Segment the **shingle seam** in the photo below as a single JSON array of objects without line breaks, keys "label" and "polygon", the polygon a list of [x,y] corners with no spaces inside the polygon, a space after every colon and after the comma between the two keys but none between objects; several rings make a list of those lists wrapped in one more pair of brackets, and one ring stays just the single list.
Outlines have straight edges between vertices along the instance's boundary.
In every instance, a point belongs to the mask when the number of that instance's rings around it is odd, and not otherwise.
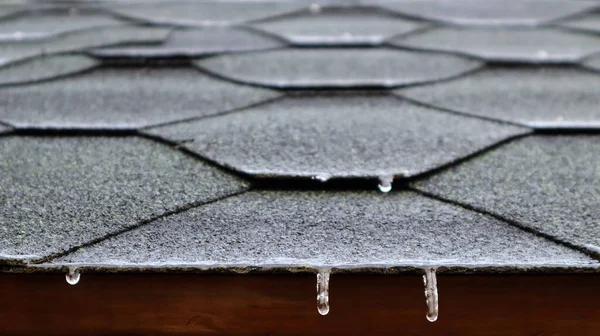
[{"label": "shingle seam", "polygon": [[175,215],[189,210],[198,207],[218,202],[228,198],[238,196],[253,189],[251,187],[244,190],[232,193],[231,194],[216,198],[210,201],[193,203],[187,205],[140,222],[135,225],[109,233],[103,236],[86,242],[57,253],[54,253],[39,259],[32,260],[28,265],[32,265],[46,263],[58,258],[63,257],[80,249],[92,246],[101,242],[128,232],[138,229],[147,225],[151,225],[155,221]]},{"label": "shingle seam", "polygon": [[439,28],[439,26],[433,23],[427,22],[423,22],[424,26],[408,31],[409,32],[399,33],[385,38],[380,45],[392,48],[397,48],[389,43],[390,40],[401,38],[406,38],[411,36],[414,35],[425,33],[429,31],[434,29]]},{"label": "shingle seam", "polygon": [[585,248],[585,247],[576,245],[535,229],[525,226],[518,222],[497,214],[465,203],[450,199],[445,198],[439,195],[425,191],[413,186],[408,186],[407,189],[423,196],[437,200],[446,203],[461,207],[468,210],[492,217],[507,224],[534,235],[566,248],[579,252],[597,261],[600,261],[600,251],[596,251]]}]

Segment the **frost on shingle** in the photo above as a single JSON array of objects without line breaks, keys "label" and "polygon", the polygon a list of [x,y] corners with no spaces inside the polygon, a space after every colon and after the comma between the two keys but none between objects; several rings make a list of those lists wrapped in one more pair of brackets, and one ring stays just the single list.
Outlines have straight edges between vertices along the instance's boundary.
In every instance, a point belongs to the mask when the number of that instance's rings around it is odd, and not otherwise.
[{"label": "frost on shingle", "polygon": [[264,2],[252,1],[235,1],[209,2],[163,2],[115,6],[110,10],[123,17],[136,21],[157,24],[187,26],[203,26],[236,24],[274,17],[292,12],[304,7],[302,4],[282,1],[268,1]]},{"label": "frost on shingle", "polygon": [[187,141],[182,145],[203,156],[239,171],[259,176],[290,177],[321,177],[341,178],[348,177],[411,176],[441,166],[513,136],[524,133],[524,129],[476,119],[458,116],[421,107],[386,96],[355,95],[290,97],[276,102],[213,118],[150,129],[150,133],[175,141]]},{"label": "frost on shingle", "polygon": [[532,0],[507,1],[503,0],[462,0],[458,1],[428,0],[418,0],[404,1],[381,1],[380,6],[407,15],[423,19],[443,22],[449,24],[471,26],[530,26],[542,24],[589,10],[598,4],[593,1]]},{"label": "frost on shingle", "polygon": [[91,265],[184,265],[202,267],[253,266],[337,266],[356,267],[372,265],[385,266],[459,265],[467,267],[471,265],[492,265],[513,267],[523,265],[587,265],[595,262],[582,254],[552,243],[487,216],[408,192],[401,192],[383,196],[375,192],[310,192],[261,191],[247,193],[186,211],[153,223],[56,260],[56,264],[73,263]]},{"label": "frost on shingle", "polygon": [[411,52],[387,49],[353,48],[318,48],[316,49],[291,49],[254,53],[224,55],[197,61],[195,64],[206,70],[221,76],[242,82],[277,88],[333,88],[370,87],[393,87],[428,82],[453,77],[478,68],[481,63],[456,56]]},{"label": "frost on shingle", "polygon": [[0,86],[14,85],[19,84],[32,83],[71,75],[94,68],[100,64],[91,58],[80,55],[51,55],[53,56],[39,57],[27,62],[17,63],[4,67],[0,67]]},{"label": "frost on shingle", "polygon": [[441,83],[395,91],[401,95],[422,102],[444,108],[489,118],[516,123],[538,128],[600,128],[600,75],[572,67],[554,67],[518,68],[510,67],[492,67],[458,79]]},{"label": "frost on shingle", "polygon": [[354,10],[339,9],[314,13],[307,12],[302,15],[253,24],[253,27],[284,38],[296,45],[377,45],[382,43],[387,39],[393,36],[413,31],[424,26],[424,24],[361,8]]},{"label": "frost on shingle", "polygon": [[491,212],[560,240],[598,254],[600,250],[600,172],[600,136],[539,136],[526,138],[503,146],[493,151],[416,184],[417,188],[447,199]]},{"label": "frost on shingle", "polygon": [[403,38],[392,39],[391,44],[400,47],[407,47],[416,49],[463,54],[483,59],[488,61],[501,62],[546,63],[574,63],[591,54],[600,51],[600,39],[594,36],[576,33],[549,28],[529,29],[473,29],[451,28],[441,28]]},{"label": "frost on shingle", "polygon": [[0,88],[0,120],[17,127],[30,128],[103,128],[112,129],[135,128],[215,114],[257,103],[278,97],[278,93],[265,89],[249,87],[230,83],[204,75],[193,67],[117,68],[99,68],[91,72],[59,80],[24,86]]},{"label": "frost on shingle", "polygon": [[575,17],[567,20],[561,21],[557,24],[560,26],[573,29],[578,30],[596,33],[600,33],[600,11],[596,11],[585,15]]},{"label": "frost on shingle", "polygon": [[244,190],[247,186],[238,179],[164,145],[140,138],[96,137],[0,137],[0,170],[2,174],[0,187],[0,262],[22,262],[55,254],[133,226],[142,222],[188,205],[208,202]]},{"label": "frost on shingle", "polygon": [[126,45],[99,49],[91,51],[91,54],[96,57],[108,58],[121,57],[133,58],[137,57],[142,58],[194,57],[221,53],[265,50],[277,48],[285,46],[282,42],[274,38],[244,30],[235,28],[218,28],[191,29],[177,30],[171,33],[165,43],[158,45],[138,45],[132,46]]},{"label": "frost on shingle", "polygon": [[0,21],[0,41],[11,41],[43,39],[54,37],[58,35],[81,30],[112,26],[122,25],[123,22],[115,19],[104,13],[97,10],[92,10],[73,8],[46,8],[42,9],[33,9],[12,17]]}]

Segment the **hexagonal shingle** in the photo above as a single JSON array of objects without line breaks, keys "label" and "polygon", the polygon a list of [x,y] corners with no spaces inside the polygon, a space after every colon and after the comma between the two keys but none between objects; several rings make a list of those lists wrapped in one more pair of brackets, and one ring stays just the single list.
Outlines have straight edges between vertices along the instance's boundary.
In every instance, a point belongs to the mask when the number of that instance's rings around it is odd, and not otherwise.
[{"label": "hexagonal shingle", "polygon": [[172,32],[164,44],[156,45],[120,46],[98,49],[90,52],[96,57],[130,57],[153,58],[184,57],[197,57],[206,55],[230,52],[236,52],[265,50],[277,48],[284,46],[282,42],[274,38],[240,29],[218,27],[220,28],[191,29],[179,30]]},{"label": "hexagonal shingle", "polygon": [[81,55],[54,55],[38,58],[25,62],[13,64],[5,67],[0,67],[0,86],[3,86],[37,82],[65,76],[76,74],[93,68],[99,65],[99,62],[91,58]]},{"label": "hexagonal shingle", "polygon": [[0,262],[16,263],[55,254],[136,225],[142,222],[189,205],[208,202],[246,189],[244,182],[164,145],[142,138],[87,137],[2,137],[0,141],[0,169],[2,176],[0,183],[0,243]]},{"label": "hexagonal shingle", "polygon": [[600,128],[600,95],[597,90],[600,85],[600,75],[574,68],[558,68],[554,67],[540,68],[522,68],[499,67],[485,69],[475,74],[454,80],[422,87],[409,88],[397,91],[400,95],[432,105],[498,120],[502,120],[538,128],[595,128]]},{"label": "hexagonal shingle", "polygon": [[215,2],[191,2],[177,2],[145,4],[139,4],[116,6],[110,9],[115,13],[126,18],[147,23],[186,26],[200,26],[221,25],[238,24],[277,16],[295,11],[304,6],[303,5],[291,2],[274,1],[268,2],[237,1]]},{"label": "hexagonal shingle", "polygon": [[297,45],[377,45],[383,43],[386,39],[396,35],[410,32],[425,26],[424,24],[399,18],[376,11],[372,11],[361,8],[360,10],[352,10],[344,9],[325,11],[317,13],[308,13],[291,18],[286,18],[258,23],[251,26],[269,33],[283,37],[291,43]]},{"label": "hexagonal shingle", "polygon": [[400,38],[390,41],[391,45],[426,50],[464,54],[490,61],[499,62],[554,63],[574,63],[585,57],[600,50],[600,39],[592,36],[549,28],[529,29],[472,29],[440,28],[404,38]]},{"label": "hexagonal shingle", "polygon": [[147,130],[156,135],[174,140],[194,140],[183,145],[189,149],[235,170],[259,176],[292,177],[325,177],[340,178],[349,177],[410,176],[435,168],[510,137],[524,133],[524,129],[476,119],[458,116],[421,107],[387,96],[350,96],[343,95],[322,97],[314,96],[288,98],[269,104],[213,118]]},{"label": "hexagonal shingle", "polygon": [[466,0],[454,1],[432,0],[426,1],[420,0],[414,1],[392,1],[382,2],[381,6],[413,17],[457,25],[483,26],[529,26],[543,24],[558,19],[569,16],[594,8],[597,4],[592,1],[533,0],[522,0],[508,2],[504,0]]},{"label": "hexagonal shingle", "polygon": [[331,48],[278,50],[261,53],[252,53],[220,56],[197,61],[195,64],[206,70],[221,76],[242,82],[277,88],[335,88],[368,87],[393,87],[428,82],[453,77],[478,68],[482,64],[478,62],[450,55],[441,55],[385,49],[346,48],[342,49]]},{"label": "hexagonal shingle", "polygon": [[13,41],[50,38],[58,35],[75,31],[87,29],[120,25],[124,23],[115,19],[106,14],[96,10],[92,10],[72,8],[44,8],[46,9],[31,10],[4,20],[0,24],[0,41]]},{"label": "hexagonal shingle", "polygon": [[162,219],[141,228],[110,239],[54,261],[58,264],[70,263],[92,265],[191,265],[199,267],[252,266],[290,266],[337,267],[451,265],[490,265],[514,267],[521,265],[594,265],[592,258],[552,243],[487,216],[408,192],[401,192],[383,196],[374,192],[309,192],[261,191],[246,193]]},{"label": "hexagonal shingle", "polygon": [[598,204],[600,194],[600,136],[539,136],[526,138],[503,146],[482,156],[429,178],[416,184],[417,188],[444,198],[494,213],[563,241],[600,255],[600,210]]},{"label": "hexagonal shingle", "polygon": [[600,11],[596,11],[586,15],[580,16],[575,17],[567,20],[561,21],[558,24],[559,26],[568,28],[578,30],[596,33],[600,33]]},{"label": "hexagonal shingle", "polygon": [[210,115],[254,104],[278,97],[278,93],[264,89],[248,87],[230,83],[209,77],[190,67],[172,68],[120,68],[100,68],[88,73],[64,79],[24,86],[0,88],[0,100],[5,101],[0,108],[0,120],[19,128],[90,128],[129,129]]}]

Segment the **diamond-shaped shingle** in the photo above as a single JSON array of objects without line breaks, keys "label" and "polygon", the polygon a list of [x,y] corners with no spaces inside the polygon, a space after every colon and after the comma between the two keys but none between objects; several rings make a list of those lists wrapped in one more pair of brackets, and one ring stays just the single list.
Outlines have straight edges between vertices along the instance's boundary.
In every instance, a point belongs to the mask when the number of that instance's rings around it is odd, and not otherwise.
[{"label": "diamond-shaped shingle", "polygon": [[237,81],[270,87],[285,88],[341,88],[364,87],[393,87],[428,82],[453,77],[478,68],[481,64],[475,61],[455,56],[385,49],[355,48],[319,48],[317,49],[291,49],[270,51],[262,53],[250,53],[218,56],[197,61],[196,65],[215,74]]},{"label": "diamond-shaped shingle", "polygon": [[[12,64],[5,67],[0,67],[0,86],[14,85],[19,84],[32,83],[75,74],[91,69],[101,64],[92,58],[81,55],[70,55],[60,54],[36,58],[26,62]],[[0,110],[2,109],[0,104]]]},{"label": "diamond-shaped shingle", "polygon": [[521,225],[531,228],[562,241],[588,250],[600,256],[600,171],[600,135],[586,136],[540,136],[525,138],[503,146],[493,151],[416,184],[417,188],[444,198],[503,216]]},{"label": "diamond-shaped shingle", "polygon": [[284,38],[295,45],[377,45],[382,43],[387,39],[393,36],[410,32],[425,26],[424,24],[362,8],[353,10],[345,9],[332,10],[315,13],[308,12],[292,18],[288,17],[254,24],[253,27]]},{"label": "diamond-shaped shingle", "polygon": [[500,62],[549,63],[574,63],[591,54],[600,51],[600,41],[597,37],[549,28],[529,29],[473,29],[451,28],[440,28],[409,36],[405,38],[400,37],[389,42],[395,46],[443,52],[456,53],[468,55],[489,61]]},{"label": "diamond-shaped shingle", "polygon": [[169,68],[121,68],[99,68],[93,71],[64,79],[24,86],[0,88],[0,120],[17,127],[26,128],[96,128],[119,129],[136,128],[215,114],[261,102],[278,97],[278,93],[265,89],[250,87],[234,84],[207,76],[192,67]]},{"label": "diamond-shaped shingle", "polygon": [[600,96],[598,88],[600,87],[600,75],[573,67],[560,68],[552,67],[528,68],[494,67],[454,80],[421,87],[410,88],[396,91],[402,96],[435,106],[498,120],[502,120],[538,128],[587,128],[600,127]]},{"label": "diamond-shaped shingle", "polygon": [[387,96],[322,96],[293,97],[257,107],[213,118],[150,129],[149,132],[175,141],[188,140],[183,146],[226,166],[245,173],[261,176],[290,177],[324,177],[341,178],[348,177],[411,176],[440,166],[513,136],[524,133],[524,129],[476,119],[458,116],[421,107]]},{"label": "diamond-shaped shingle", "polygon": [[234,177],[164,145],[143,138],[93,137],[0,137],[0,169],[2,175],[0,185],[0,262],[23,262],[30,259],[36,259],[64,251],[136,225],[160,215],[194,204],[199,204],[242,191],[246,188],[245,183]]},{"label": "diamond-shaped shingle", "polygon": [[532,0],[507,1],[503,0],[461,0],[457,1],[433,0],[404,0],[402,1],[381,1],[381,6],[413,17],[457,25],[480,26],[532,26],[546,23],[550,21],[573,15],[593,8],[598,4],[593,1]]}]

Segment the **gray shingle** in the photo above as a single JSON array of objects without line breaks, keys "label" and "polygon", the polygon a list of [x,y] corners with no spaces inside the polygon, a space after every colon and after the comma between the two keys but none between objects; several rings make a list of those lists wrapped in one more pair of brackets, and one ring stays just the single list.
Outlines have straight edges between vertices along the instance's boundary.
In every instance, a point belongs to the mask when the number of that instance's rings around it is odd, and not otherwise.
[{"label": "gray shingle", "polygon": [[213,118],[151,129],[150,133],[174,140],[195,140],[184,144],[187,148],[224,165],[245,173],[261,176],[294,177],[349,177],[410,176],[435,168],[510,137],[525,133],[524,129],[476,119],[458,116],[413,105],[388,96],[360,96],[356,94],[335,96],[312,96],[288,98],[269,104]]},{"label": "gray shingle", "polygon": [[3,20],[0,24],[0,41],[43,39],[70,32],[87,29],[120,25],[124,23],[117,20],[104,13],[92,9],[62,8],[48,8],[28,11],[14,17]]},{"label": "gray shingle", "polygon": [[489,26],[529,26],[543,24],[553,20],[569,16],[594,8],[598,4],[591,1],[531,0],[506,1],[502,0],[466,0],[454,1],[432,0],[426,1],[420,0],[414,1],[396,1],[382,2],[380,6],[408,15],[429,20],[439,21],[447,24],[478,26],[484,25]]},{"label": "gray shingle", "polygon": [[11,129],[1,124],[0,125],[0,133],[4,133],[10,130]]},{"label": "gray shingle", "polygon": [[577,17],[559,22],[559,26],[577,30],[592,32],[596,33],[600,33],[600,10],[583,16],[577,16]]},{"label": "gray shingle", "polygon": [[28,41],[4,43],[0,44],[0,66],[15,62],[27,60],[27,59],[44,55],[72,52],[79,51],[90,48],[96,48],[104,46],[116,45],[124,43],[158,43],[163,41],[168,35],[168,30],[161,28],[138,27],[130,26],[121,26],[123,27],[102,28],[79,31],[65,35],[46,41]]},{"label": "gray shingle", "polygon": [[208,26],[213,25],[236,24],[272,17],[292,12],[302,7],[299,3],[276,1],[268,2],[259,2],[228,1],[224,2],[176,2],[145,4],[125,5],[111,8],[112,11],[126,18],[138,21],[156,24],[188,26]]},{"label": "gray shingle", "polygon": [[135,128],[215,114],[229,110],[242,107],[278,97],[278,93],[269,90],[238,85],[212,78],[191,67],[169,68],[120,68],[99,68],[94,71],[65,79],[25,86],[0,88],[0,99],[4,102],[0,107],[0,120],[17,127],[26,128],[96,128],[119,129]]},{"label": "gray shingle", "polygon": [[455,80],[422,87],[408,88],[397,92],[403,96],[433,105],[494,119],[518,123],[534,127],[579,128],[600,128],[600,95],[598,91],[600,84],[600,75],[572,67],[562,68],[551,67],[543,68],[522,68],[498,67],[484,70],[472,75]]},{"label": "gray shingle", "polygon": [[0,68],[0,86],[12,85],[37,82],[79,73],[98,66],[98,62],[88,57],[80,55],[56,55],[44,57],[36,58],[27,62],[12,64],[8,66]]},{"label": "gray shingle", "polygon": [[131,57],[154,58],[177,57],[197,57],[211,54],[215,54],[229,52],[236,52],[265,50],[283,47],[283,43],[277,39],[239,29],[231,28],[206,28],[204,29],[197,29],[177,30],[172,33],[164,44],[144,46],[140,45],[136,46],[125,46],[105,48],[91,51],[92,55],[96,57]]},{"label": "gray shingle", "polygon": [[390,43],[396,46],[435,51],[464,54],[490,61],[501,62],[549,63],[575,63],[582,58],[600,50],[600,41],[597,37],[549,28],[531,29],[476,29],[440,28],[404,38],[393,39]]},{"label": "gray shingle", "polygon": [[583,63],[584,66],[590,69],[600,72],[600,56],[596,56],[588,59]]},{"label": "gray shingle", "polygon": [[307,13],[291,18],[286,18],[254,24],[253,27],[282,37],[296,45],[379,45],[392,36],[411,32],[426,25],[419,23],[361,8],[356,10],[345,10],[341,9],[316,13]]},{"label": "gray shingle", "polygon": [[464,164],[416,184],[417,188],[440,196],[455,201],[494,213],[574,245],[585,248],[600,255],[600,164],[600,136],[538,136],[524,139],[511,143]]},{"label": "gray shingle", "polygon": [[252,53],[233,55],[227,55],[196,61],[197,65],[206,70],[237,81],[278,88],[344,88],[360,86],[391,87],[434,81],[459,75],[477,68],[482,64],[478,62],[449,55],[441,55],[384,49],[347,48],[341,49],[333,48],[321,49],[292,49],[271,51],[262,53]]},{"label": "gray shingle", "polygon": [[410,265],[539,265],[556,264],[583,265],[595,263],[590,258],[525,232],[487,216],[407,192],[382,195],[375,192],[250,192],[171,216],[59,259],[55,263],[112,264],[160,265],[227,266],[346,266],[355,267],[367,265],[401,266]]},{"label": "gray shingle", "polygon": [[0,262],[21,262],[54,254],[135,225],[141,222],[188,205],[208,202],[246,189],[244,182],[164,145],[140,138],[89,137],[4,137],[0,139],[0,170],[2,174],[0,190]]}]

